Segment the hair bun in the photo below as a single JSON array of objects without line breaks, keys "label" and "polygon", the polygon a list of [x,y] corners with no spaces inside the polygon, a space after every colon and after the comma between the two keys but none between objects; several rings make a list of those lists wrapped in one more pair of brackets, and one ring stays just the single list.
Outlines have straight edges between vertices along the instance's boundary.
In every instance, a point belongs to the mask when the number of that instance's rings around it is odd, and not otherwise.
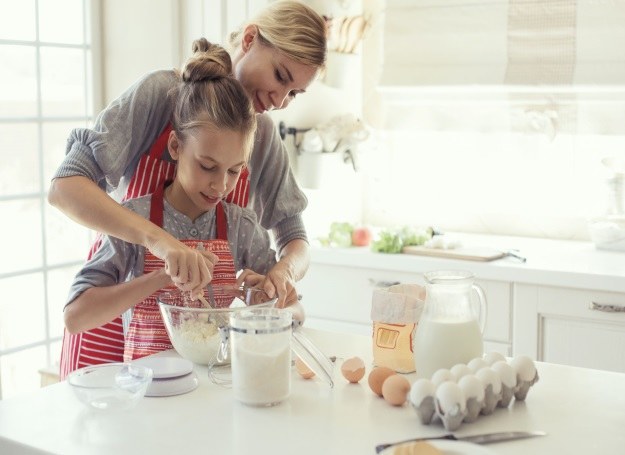
[{"label": "hair bun", "polygon": [[210,43],[206,38],[201,38],[194,41],[192,46],[193,56],[186,62],[182,72],[182,78],[183,82],[198,82],[217,79],[231,75],[232,69],[231,59],[227,51],[219,45]]}]

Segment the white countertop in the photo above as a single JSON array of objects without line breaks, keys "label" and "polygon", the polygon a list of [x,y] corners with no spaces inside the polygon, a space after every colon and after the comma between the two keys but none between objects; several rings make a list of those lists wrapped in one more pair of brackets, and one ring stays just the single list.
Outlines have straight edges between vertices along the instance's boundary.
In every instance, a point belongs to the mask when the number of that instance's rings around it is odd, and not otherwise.
[{"label": "white countertop", "polygon": [[490,247],[503,250],[518,249],[521,255],[527,258],[527,262],[523,263],[509,257],[488,262],[472,261],[399,254],[374,253],[367,247],[337,248],[312,248],[311,257],[313,262],[363,268],[421,272],[453,268],[460,268],[471,271],[481,279],[486,279],[555,286],[572,287],[617,292],[625,292],[625,252],[599,250],[590,242],[554,240],[520,237],[508,237],[457,233],[452,235],[460,240],[465,247]]},{"label": "white countertop", "polygon": [[[349,384],[343,380],[337,367],[333,389],[318,381],[301,379],[294,370],[292,392],[289,400],[273,408],[252,408],[234,401],[231,390],[212,384],[208,378],[206,368],[195,366],[201,382],[197,389],[185,395],[163,398],[145,398],[131,411],[116,413],[91,411],[78,402],[66,382],[47,387],[29,395],[0,401],[0,453],[15,455],[50,453],[67,455],[116,454],[168,454],[172,453],[338,455],[374,454],[376,444],[421,436],[441,435],[445,430],[440,424],[421,425],[411,406],[393,407],[371,392],[364,377],[360,384]],[[531,389],[525,402],[513,402],[509,408],[496,410],[492,415],[482,416],[474,423],[462,425],[456,435],[512,430],[545,430],[549,436],[484,446],[496,454],[621,454],[625,445],[625,393],[625,374],[538,363],[540,379]],[[368,374],[371,368],[371,340],[367,337],[303,329],[326,355],[335,355],[341,359],[357,355],[365,359]]]}]

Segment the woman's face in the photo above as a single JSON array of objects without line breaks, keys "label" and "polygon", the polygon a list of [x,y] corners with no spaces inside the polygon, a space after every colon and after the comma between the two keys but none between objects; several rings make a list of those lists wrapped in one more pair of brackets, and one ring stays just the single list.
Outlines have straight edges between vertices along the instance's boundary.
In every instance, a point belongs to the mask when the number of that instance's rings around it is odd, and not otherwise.
[{"label": "woman's face", "polygon": [[318,68],[300,63],[295,61],[269,46],[263,44],[258,37],[256,26],[250,25],[245,30],[240,46],[233,59],[234,74],[236,78],[243,86],[252,100],[254,108],[257,113],[285,108],[297,96],[303,93],[316,77],[318,73]]},{"label": "woman's face", "polygon": [[244,146],[245,142],[245,135],[237,131],[227,130],[215,130],[208,127],[198,127],[187,136],[184,142],[179,141],[175,133],[171,131],[168,143],[170,154],[177,162],[177,173],[174,181],[166,193],[168,202],[185,215],[194,220],[202,214],[213,208],[234,189],[245,162]]}]

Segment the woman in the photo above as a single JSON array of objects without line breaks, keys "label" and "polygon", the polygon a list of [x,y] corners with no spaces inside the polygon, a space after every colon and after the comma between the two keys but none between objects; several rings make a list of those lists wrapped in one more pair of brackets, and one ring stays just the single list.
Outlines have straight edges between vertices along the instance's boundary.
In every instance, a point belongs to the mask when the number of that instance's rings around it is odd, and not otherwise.
[{"label": "woman", "polygon": [[[167,95],[178,79],[174,71],[158,71],[146,75],[98,115],[94,129],[75,129],[69,138],[67,157],[55,175],[49,191],[49,202],[76,221],[92,229],[144,247],[165,263],[166,272],[179,288],[197,292],[211,280],[211,271],[216,258],[212,254],[191,249],[157,226],[118,204],[103,189],[119,198],[138,197],[153,191],[161,181],[173,176],[174,168],[165,146],[173,108]],[[262,226],[273,231],[280,260],[266,275],[263,287],[269,295],[278,295],[281,306],[287,294],[287,284],[292,284],[303,276],[308,266],[308,244],[301,216],[307,202],[290,171],[288,156],[271,120],[265,111],[285,108],[297,95],[304,93],[325,63],[326,55],[325,22],[315,11],[299,2],[287,1],[273,3],[231,36],[230,41],[234,76],[240,81],[251,100],[257,115],[258,128],[249,167],[249,180],[242,179],[231,199],[244,205],[247,197]],[[99,334],[88,359],[74,362],[71,368],[120,359],[119,349],[111,354],[99,352],[102,339],[124,349],[120,318],[114,328]],[[62,358],[79,356],[85,346],[84,339],[64,342]]]},{"label": "woman", "polygon": [[[171,132],[168,137],[168,149],[178,166],[172,183],[159,186],[152,194],[126,201],[124,206],[157,224],[190,247],[210,250],[219,257],[211,284],[233,285],[236,281],[236,271],[248,268],[250,272],[265,273],[276,263],[276,254],[270,247],[269,234],[257,223],[254,211],[223,200],[234,188],[242,170],[249,159],[256,127],[256,117],[249,98],[239,82],[231,76],[231,56],[221,47],[202,39],[194,41],[194,54],[185,64],[177,92]],[[105,235],[102,245],[76,276],[64,312],[66,327],[72,334],[99,327],[124,312],[129,327],[125,332],[125,362],[172,348],[156,299],[159,292],[171,289],[171,278],[164,273],[164,263],[139,246]],[[295,318],[303,320],[303,312],[292,287],[291,298],[286,301]],[[212,304],[222,308],[232,302],[233,296],[214,294]],[[198,235],[188,237],[195,228]]]}]

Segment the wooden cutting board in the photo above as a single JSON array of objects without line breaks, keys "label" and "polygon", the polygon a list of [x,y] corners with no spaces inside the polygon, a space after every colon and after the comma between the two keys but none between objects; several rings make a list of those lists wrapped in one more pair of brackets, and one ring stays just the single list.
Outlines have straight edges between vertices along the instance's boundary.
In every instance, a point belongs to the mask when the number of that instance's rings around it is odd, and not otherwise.
[{"label": "wooden cutting board", "polygon": [[488,247],[464,247],[451,249],[428,248],[421,246],[407,246],[403,248],[403,253],[416,255],[454,259],[478,261],[490,261],[499,259],[505,256],[505,253],[496,249]]}]

